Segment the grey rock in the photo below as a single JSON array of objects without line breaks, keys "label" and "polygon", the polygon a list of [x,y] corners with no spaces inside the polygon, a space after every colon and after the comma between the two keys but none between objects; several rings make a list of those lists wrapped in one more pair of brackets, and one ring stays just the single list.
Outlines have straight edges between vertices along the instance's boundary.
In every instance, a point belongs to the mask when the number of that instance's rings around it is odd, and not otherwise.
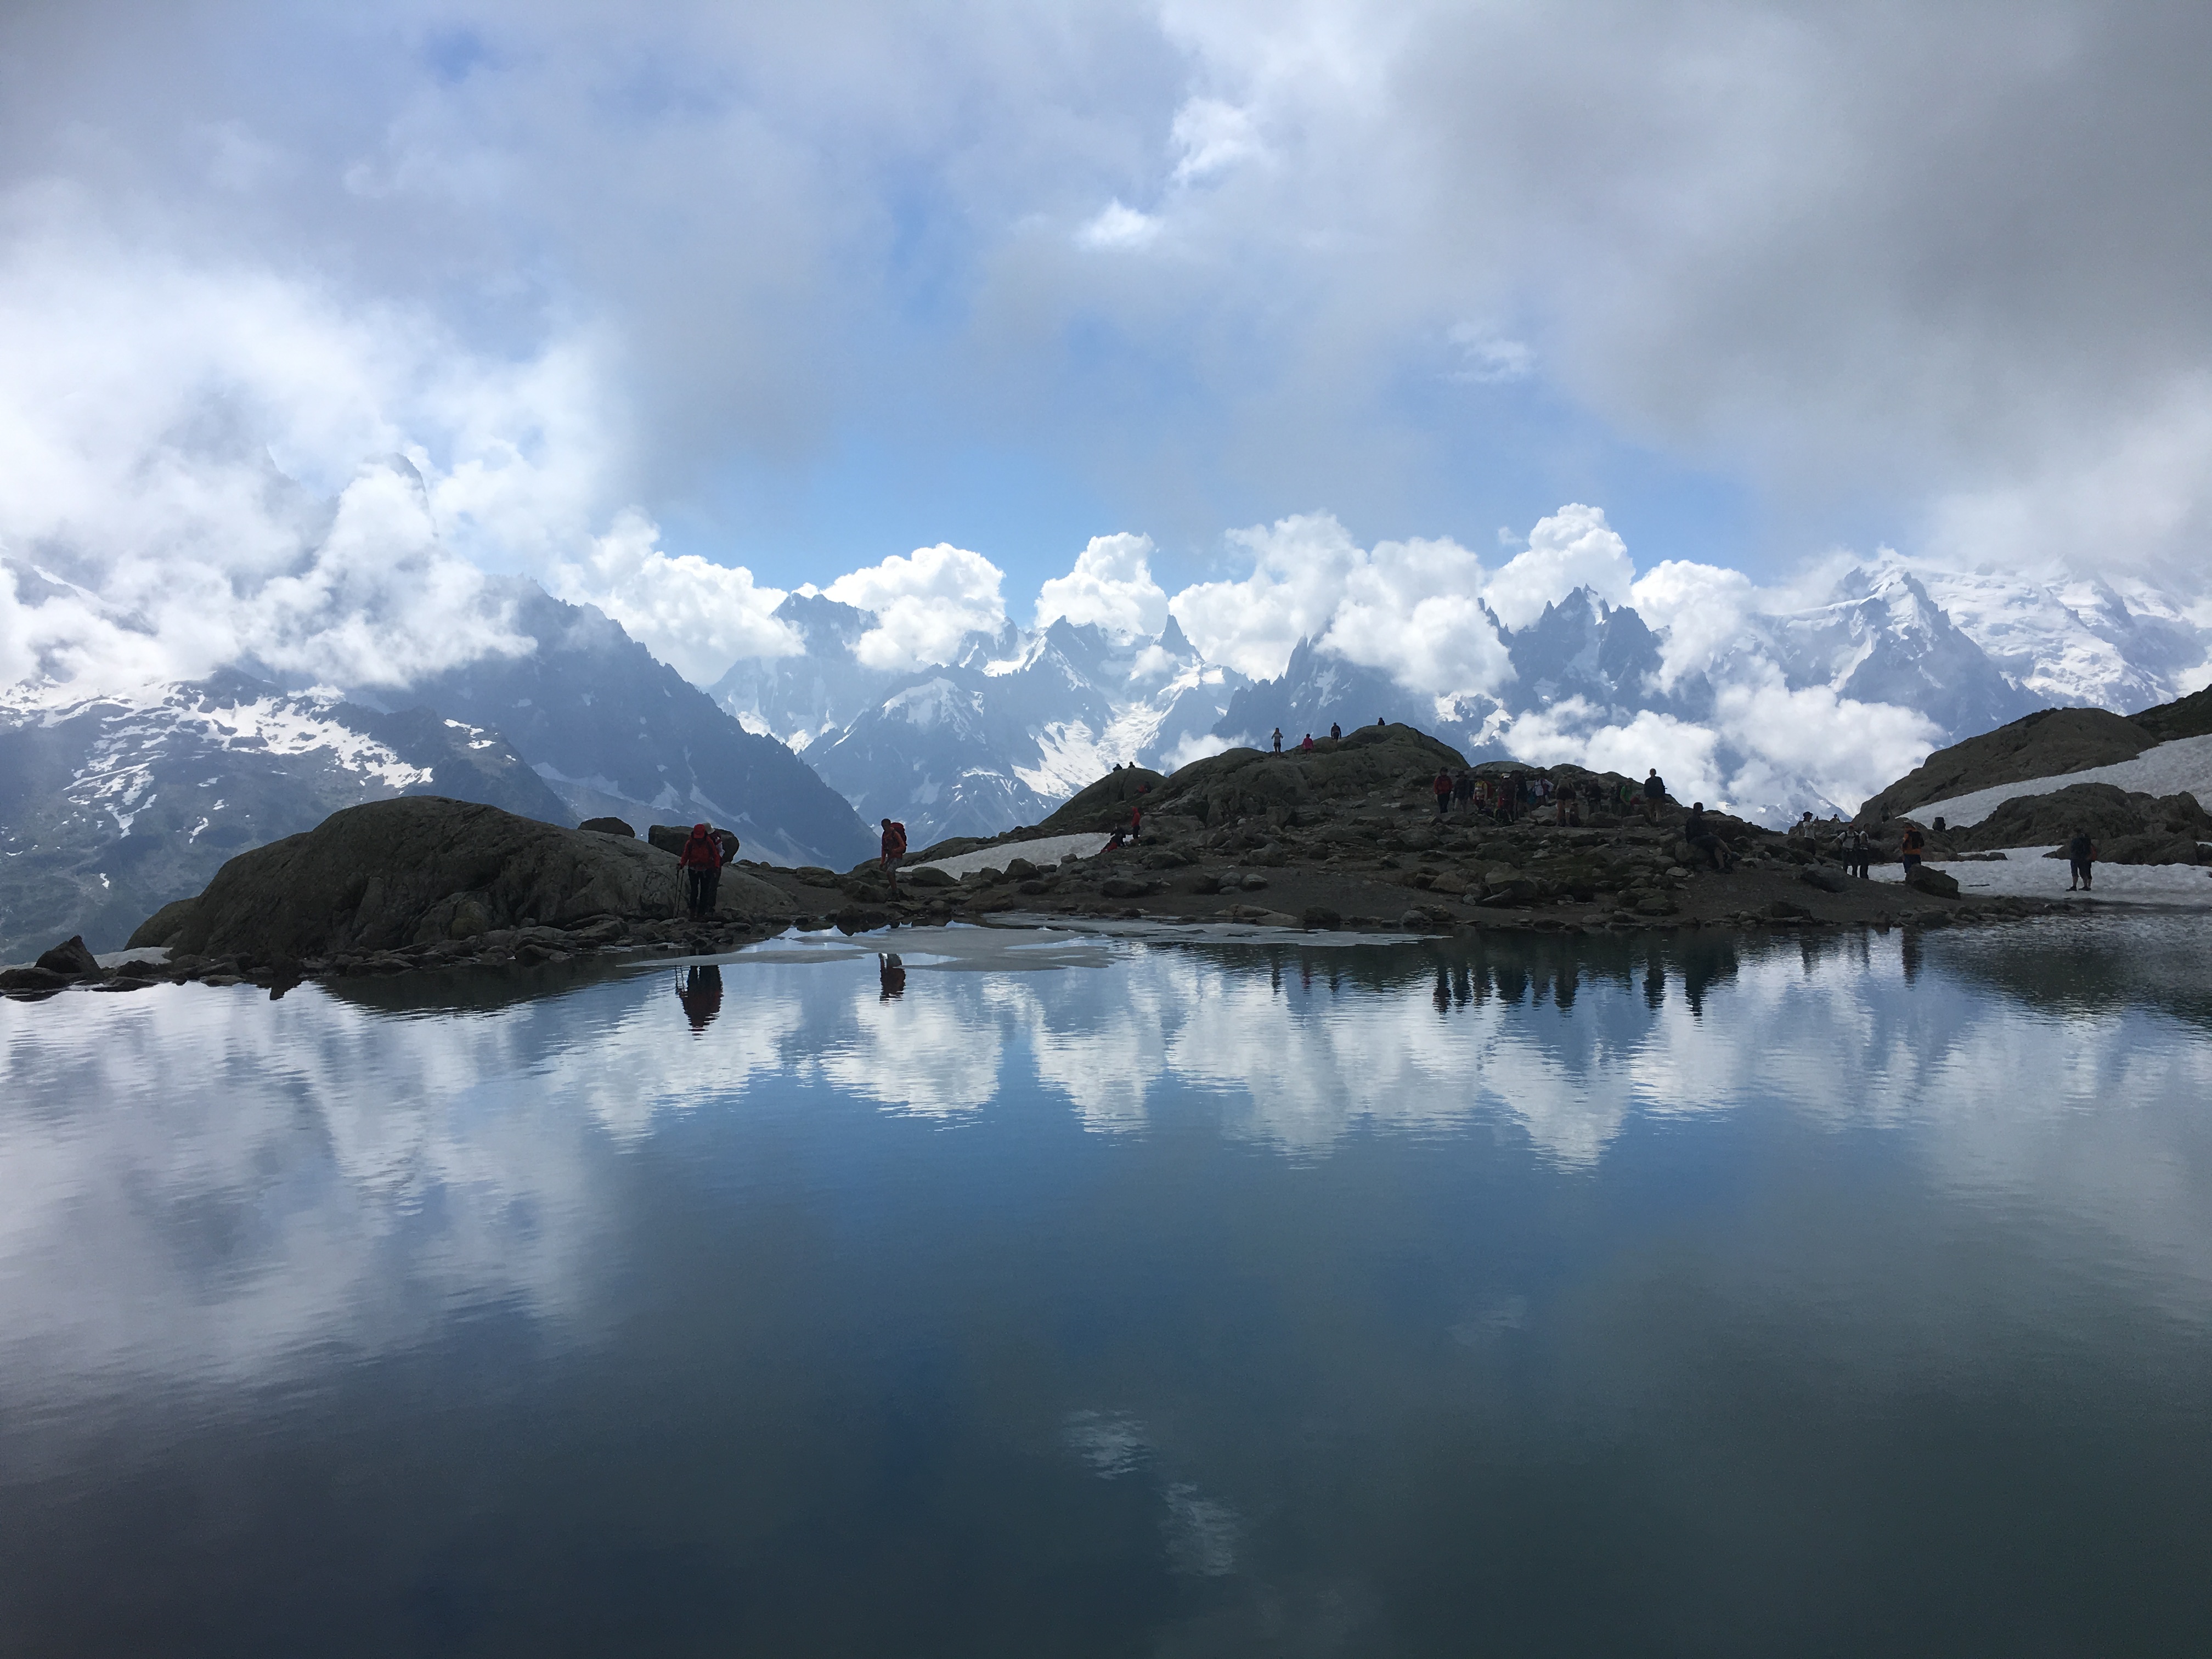
[{"label": "grey rock", "polygon": [[619,817],[602,817],[585,820],[579,827],[585,831],[611,835],[628,838],[635,838],[636,832],[631,825]]},{"label": "grey rock", "polygon": [[1838,871],[1826,866],[1813,866],[1802,869],[1798,878],[1801,883],[1830,893],[1841,893],[1846,891],[1850,884],[1850,878]]},{"label": "grey rock", "polygon": [[[506,949],[517,921],[534,918],[558,926],[603,916],[669,916],[678,908],[679,886],[674,858],[644,843],[524,819],[489,806],[429,797],[409,797],[365,805],[334,814],[315,830],[242,854],[225,864],[204,893],[186,906],[168,906],[132,936],[132,947],[166,945],[182,953],[240,956],[265,961],[394,950],[473,937],[486,949]],[[775,908],[783,901],[780,891],[738,871],[725,871],[718,896],[721,910],[749,915]],[[540,949],[566,949],[566,933],[549,933]]]},{"label": "grey rock", "polygon": [[1917,891],[1931,896],[1947,898],[1958,898],[1960,890],[1957,880],[1947,874],[1923,864],[1915,867],[1906,876],[1905,884]]},{"label": "grey rock", "polygon": [[73,937],[46,951],[36,959],[36,967],[52,973],[71,976],[97,975],[100,971],[97,962],[80,935]]}]

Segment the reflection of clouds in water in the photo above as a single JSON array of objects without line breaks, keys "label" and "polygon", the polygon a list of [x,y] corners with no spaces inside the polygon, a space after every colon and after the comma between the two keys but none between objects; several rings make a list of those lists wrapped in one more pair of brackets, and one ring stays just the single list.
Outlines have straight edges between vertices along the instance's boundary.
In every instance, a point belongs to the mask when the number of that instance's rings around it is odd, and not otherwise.
[{"label": "reflection of clouds in water", "polygon": [[[1186,1576],[1221,1577],[1233,1573],[1243,1528],[1233,1507],[1204,1494],[1194,1482],[1166,1480],[1159,1485],[1160,1526],[1170,1570]],[[1095,1475],[1109,1480],[1152,1470],[1157,1456],[1141,1423],[1128,1413],[1079,1410],[1068,1413],[1062,1427],[1062,1443]]]},{"label": "reflection of clouds in water", "polygon": [[491,1015],[394,1018],[301,988],[275,1005],[253,992],[192,987],[0,1006],[9,1111],[0,1121],[0,1344],[36,1343],[40,1357],[24,1375],[248,1372],[324,1342],[380,1346],[413,1340],[459,1302],[511,1301],[541,1319],[573,1319],[584,1300],[606,1206],[599,1133],[634,1142],[663,1110],[682,1109],[782,1063],[782,1046],[800,1024],[799,1001],[787,992],[757,999],[696,1040],[656,977],[653,985],[519,1003]]},{"label": "reflection of clouds in water", "polygon": [[904,994],[887,1000],[880,997],[874,980],[850,993],[840,1036],[820,1054],[820,1073],[854,1097],[913,1113],[939,1117],[975,1111],[989,1103],[998,1092],[1006,1010],[1019,1001],[1018,992],[994,975],[934,973],[910,979]]},{"label": "reflection of clouds in water", "polygon": [[1099,1477],[1112,1480],[1133,1472],[1151,1453],[1141,1425],[1127,1414],[1084,1410],[1069,1413],[1063,1427],[1062,1438],[1070,1449]]},{"label": "reflection of clouds in water", "polygon": [[1170,1485],[1165,1492],[1167,1512],[1164,1525],[1170,1565],[1176,1572],[1192,1576],[1220,1577],[1235,1571],[1237,1547],[1241,1531],[1235,1511],[1221,1502],[1201,1496],[1195,1486],[1186,1482]]}]

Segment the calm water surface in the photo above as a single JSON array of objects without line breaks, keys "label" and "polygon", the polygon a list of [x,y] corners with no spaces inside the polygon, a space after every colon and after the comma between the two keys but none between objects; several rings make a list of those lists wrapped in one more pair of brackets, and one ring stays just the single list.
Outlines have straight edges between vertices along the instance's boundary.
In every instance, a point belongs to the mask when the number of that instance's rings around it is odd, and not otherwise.
[{"label": "calm water surface", "polygon": [[174,988],[0,1007],[0,1651],[9,1654],[2110,1655],[2212,1649],[2212,955],[2193,919],[1738,947],[1721,940],[1267,949],[902,935],[903,975],[849,948],[797,940],[688,971],[380,981],[357,993]]}]

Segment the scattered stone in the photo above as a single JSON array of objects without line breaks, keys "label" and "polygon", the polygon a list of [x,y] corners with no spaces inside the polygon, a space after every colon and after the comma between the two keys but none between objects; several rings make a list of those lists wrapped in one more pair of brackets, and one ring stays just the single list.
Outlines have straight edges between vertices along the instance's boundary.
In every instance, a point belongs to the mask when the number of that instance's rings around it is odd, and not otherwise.
[{"label": "scattered stone", "polygon": [[1258,891],[1266,890],[1269,884],[1267,878],[1256,873],[1248,873],[1242,878],[1239,886],[1244,891]]}]

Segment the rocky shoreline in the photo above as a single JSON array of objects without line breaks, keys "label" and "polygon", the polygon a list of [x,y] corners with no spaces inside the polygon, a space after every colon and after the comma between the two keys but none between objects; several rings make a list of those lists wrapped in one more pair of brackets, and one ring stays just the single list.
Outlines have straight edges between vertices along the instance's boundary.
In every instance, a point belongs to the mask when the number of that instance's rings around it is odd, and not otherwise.
[{"label": "rocky shoreline", "polygon": [[[1456,752],[1407,726],[1368,728],[1308,754],[1279,757],[1234,750],[1164,775],[1127,768],[1099,780],[1036,827],[923,849],[893,889],[872,862],[844,872],[738,861],[726,870],[715,915],[678,917],[675,859],[647,838],[558,829],[477,805],[422,798],[350,808],[313,831],[234,859],[204,894],[153,917],[131,940],[147,954],[103,968],[75,940],[28,968],[0,970],[0,994],[40,998],[71,987],[122,992],[161,983],[256,984],[278,995],[295,984],[464,967],[723,953],[791,929],[860,933],[911,925],[1081,926],[1087,922],[1431,935],[1502,931],[1625,933],[1684,928],[1811,932],[1989,925],[2069,908],[2060,898],[1963,895],[1939,867],[1923,869],[1912,884],[1851,878],[1816,843],[1709,814],[1735,862],[1727,874],[1705,866],[1682,838],[1684,809],[1668,805],[1655,823],[1597,814],[1583,823],[1498,823],[1464,811],[1437,815],[1431,787],[1437,768],[1462,765]],[[1024,846],[1125,824],[1139,807],[1144,824],[1135,844],[1053,863],[1026,859]],[[928,867],[932,860],[1001,853],[961,877]]]}]

